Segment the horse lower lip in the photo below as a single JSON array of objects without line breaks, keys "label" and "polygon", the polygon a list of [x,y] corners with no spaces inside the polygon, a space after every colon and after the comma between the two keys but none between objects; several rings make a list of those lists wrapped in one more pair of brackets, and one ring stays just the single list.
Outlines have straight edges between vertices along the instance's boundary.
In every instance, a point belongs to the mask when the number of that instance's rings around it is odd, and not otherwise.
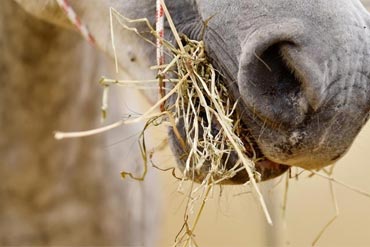
[{"label": "horse lower lip", "polygon": [[[263,181],[275,178],[281,175],[286,172],[289,168],[289,166],[282,164],[280,164],[268,159],[261,151],[257,142],[250,132],[245,122],[242,121],[244,127],[243,131],[239,134],[241,138],[245,145],[245,152],[248,157],[255,157],[255,168],[256,172],[260,175],[259,180]],[[242,169],[242,171],[235,175],[235,178],[231,178],[232,182],[239,183],[243,183],[248,181],[249,177],[246,171]]]},{"label": "horse lower lip", "polygon": [[256,170],[261,174],[262,178],[262,180],[266,180],[274,178],[281,175],[282,174],[289,169],[289,166],[277,163],[272,161],[268,159],[264,159],[264,160],[256,162]]},{"label": "horse lower lip", "polygon": [[[258,174],[260,174],[260,181],[264,181],[275,178],[281,175],[286,172],[289,168],[289,166],[277,163],[272,161],[265,158],[265,159],[255,162],[255,169]],[[246,171],[247,170],[243,170],[239,172],[233,177],[232,177],[228,183],[235,184],[242,184],[248,181],[249,181],[249,177]]]},{"label": "horse lower lip", "polygon": [[281,175],[286,172],[289,168],[289,166],[283,164],[277,163],[268,159],[268,158],[263,155],[259,148],[257,144],[255,144],[253,148],[256,153],[257,153],[258,161],[255,161],[255,167],[256,171],[260,174],[260,177],[261,181],[272,179]]}]

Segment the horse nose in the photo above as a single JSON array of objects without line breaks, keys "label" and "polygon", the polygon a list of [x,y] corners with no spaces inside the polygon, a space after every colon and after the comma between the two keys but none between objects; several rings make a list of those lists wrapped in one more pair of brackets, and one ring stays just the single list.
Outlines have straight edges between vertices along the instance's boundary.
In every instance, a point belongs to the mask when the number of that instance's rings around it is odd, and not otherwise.
[{"label": "horse nose", "polygon": [[239,66],[238,81],[239,90],[244,103],[258,116],[265,120],[273,122],[279,122],[282,126],[295,126],[303,122],[307,115],[307,111],[316,111],[325,102],[326,96],[325,87],[327,79],[327,71],[315,60],[310,60],[309,54],[305,55],[302,47],[308,44],[302,44],[302,38],[305,34],[303,24],[298,20],[294,19],[283,23],[273,24],[262,28],[251,35],[246,39],[243,45]]}]

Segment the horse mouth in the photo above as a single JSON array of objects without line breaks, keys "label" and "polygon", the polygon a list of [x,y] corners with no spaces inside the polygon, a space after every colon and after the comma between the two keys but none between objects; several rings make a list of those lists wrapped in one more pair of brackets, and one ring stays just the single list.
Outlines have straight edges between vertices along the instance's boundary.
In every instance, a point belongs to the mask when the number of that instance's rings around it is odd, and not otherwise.
[{"label": "horse mouth", "polygon": [[[253,160],[255,172],[255,178],[257,182],[269,180],[278,177],[286,172],[290,167],[290,166],[282,164],[277,163],[271,160],[264,156],[255,140],[251,136],[247,129],[242,134],[243,137],[248,136],[248,141],[243,138],[243,143],[245,143],[245,154]],[[242,184],[248,182],[250,179],[247,170],[243,169],[237,173],[227,181],[227,183],[234,184]]]},{"label": "horse mouth", "polygon": [[[251,180],[250,174],[258,182],[272,179],[281,175],[288,170],[290,166],[277,163],[267,158],[263,153],[254,137],[255,133],[252,133],[253,123],[246,119],[243,113],[244,101],[238,89],[233,88],[231,81],[235,81],[226,68],[216,62],[205,59],[197,60],[197,64],[192,67],[192,73],[203,78],[199,87],[195,78],[191,80],[169,100],[169,109],[177,111],[176,128],[170,128],[169,132],[173,150],[177,155],[179,167],[186,177],[198,183],[202,183],[211,176],[212,180],[219,184],[242,184]],[[209,72],[212,67],[198,65],[207,62],[211,63],[218,71]],[[223,121],[233,123],[228,131]],[[226,118],[221,118],[217,112],[222,112]],[[223,134],[231,131],[234,132],[232,136]],[[238,145],[232,144],[234,136]],[[267,52],[268,56],[279,52]],[[184,67],[188,68],[189,60]],[[175,103],[181,107],[173,107]],[[177,74],[183,74],[180,69]],[[213,107],[218,110],[209,110]],[[250,163],[244,159],[250,159]]]},{"label": "horse mouth", "polygon": [[[245,149],[244,153],[249,159],[253,161],[254,165],[254,179],[258,182],[269,180],[277,177],[285,173],[291,166],[277,163],[267,158],[261,151],[258,144],[249,131],[247,126],[242,122],[243,129],[242,127],[238,134],[244,144]],[[238,172],[228,179],[223,181],[223,184],[243,184],[249,181],[250,179],[249,175],[243,164],[235,165],[238,161],[239,157],[236,152],[232,152],[228,159],[224,159],[225,163],[226,169],[231,170],[238,170]]]},{"label": "horse mouth", "polygon": [[[251,180],[246,167],[245,166],[250,164],[245,164],[241,162],[241,157],[235,149],[219,155],[217,164],[218,168],[214,169],[214,165],[211,160],[204,162],[202,166],[197,168],[198,164],[190,164],[190,170],[188,170],[186,177],[196,182],[201,183],[212,173],[212,180],[217,182],[219,184],[243,184]],[[232,119],[239,122],[235,126],[234,131],[242,143],[244,155],[255,165],[250,168],[256,181],[259,182],[275,178],[286,172],[290,166],[277,163],[267,158],[260,149],[258,143],[252,135],[248,126],[243,120],[237,109],[232,117]],[[177,130],[179,131],[181,138],[177,137],[172,127],[169,129],[170,139],[172,142],[172,147],[177,155],[179,163],[179,167],[184,173],[186,165],[190,146],[185,147],[179,143],[179,139],[185,139],[186,135],[184,129],[184,122],[183,118],[179,118],[177,125]],[[214,117],[211,124],[212,135],[216,136],[223,131],[220,123]],[[200,129],[197,138],[201,142],[205,141],[202,138],[204,129]],[[198,122],[206,122],[206,115],[204,114],[199,116]],[[234,101],[232,95],[228,98],[232,102]],[[238,106],[239,102],[234,105]],[[191,136],[193,139],[195,136]],[[223,141],[228,142],[228,140]]]},{"label": "horse mouth", "polygon": [[[251,169],[254,175],[254,179],[258,182],[269,180],[278,177],[287,171],[290,167],[290,166],[274,162],[267,158],[261,151],[257,143],[252,136],[245,124],[241,124],[243,127],[239,130],[237,134],[243,143],[244,145],[244,155],[251,160],[254,165]],[[240,162],[240,158],[236,151],[231,151],[230,153],[221,155],[220,158],[221,162],[218,164],[223,167],[219,169],[220,172],[213,174],[213,180],[218,181],[219,184],[231,184],[229,185],[243,184],[251,180],[244,164]],[[207,176],[213,171],[212,164],[208,162],[204,164],[201,168],[195,169],[196,164],[192,164],[192,172],[186,176],[195,182],[202,183]],[[180,146],[176,137],[172,129],[170,129],[170,139],[173,143],[174,152],[178,154],[180,169],[184,171],[187,154]],[[217,135],[220,130],[218,123],[215,121],[212,126],[213,130],[213,134]]]}]

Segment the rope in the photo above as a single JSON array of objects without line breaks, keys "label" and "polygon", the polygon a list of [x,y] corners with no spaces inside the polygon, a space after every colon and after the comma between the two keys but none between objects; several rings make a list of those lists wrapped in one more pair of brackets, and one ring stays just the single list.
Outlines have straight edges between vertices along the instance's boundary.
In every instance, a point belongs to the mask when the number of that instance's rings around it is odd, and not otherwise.
[{"label": "rope", "polygon": [[[158,37],[156,41],[156,48],[157,64],[159,67],[158,71],[159,89],[159,94],[162,99],[165,95],[165,91],[164,86],[165,88],[164,76],[162,72],[161,66],[165,63],[163,45],[162,41],[164,37],[164,10],[160,0],[156,0],[156,31],[158,35]],[[164,102],[160,107],[161,111],[164,111]]]},{"label": "rope", "polygon": [[91,45],[95,45],[95,40],[93,36],[88,29],[87,26],[82,23],[81,20],[76,13],[69,3],[68,0],[56,0],[56,1],[63,11],[64,11],[68,18],[71,22],[78,30],[82,35]]}]

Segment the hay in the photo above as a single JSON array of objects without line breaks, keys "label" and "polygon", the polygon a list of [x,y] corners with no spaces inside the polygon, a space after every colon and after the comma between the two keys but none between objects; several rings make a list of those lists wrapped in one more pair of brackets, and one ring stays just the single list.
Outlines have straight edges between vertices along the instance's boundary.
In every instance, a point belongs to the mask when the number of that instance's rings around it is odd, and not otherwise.
[{"label": "hay", "polygon": [[[201,198],[202,203],[191,228],[188,224],[188,216],[185,222],[187,229],[176,245],[182,241],[187,235],[184,246],[194,243],[193,234],[210,192],[214,186],[232,177],[240,171],[245,169],[249,175],[250,181],[246,183],[253,187],[264,211],[268,222],[272,224],[271,218],[267,210],[265,203],[257,185],[260,175],[255,170],[254,161],[246,155],[246,148],[249,144],[240,139],[238,135],[243,128],[238,120],[235,110],[237,102],[232,103],[227,89],[223,84],[221,78],[207,58],[203,41],[190,40],[185,36],[180,37],[174,25],[170,15],[162,0],[164,11],[176,41],[177,47],[164,39],[160,40],[164,46],[167,54],[171,59],[170,63],[159,68],[161,72],[158,76],[159,85],[164,81],[171,85],[169,92],[140,117],[134,119],[122,120],[104,127],[87,131],[66,133],[60,132],[55,133],[55,139],[74,138],[98,134],[125,124],[129,124],[146,121],[145,127],[141,136],[141,148],[144,164],[144,169],[142,176],[136,176],[129,172],[122,172],[123,177],[127,176],[140,181],[144,180],[147,170],[148,161],[144,135],[146,128],[154,124],[167,124],[172,127],[176,137],[186,153],[185,167],[181,180],[190,178],[195,181],[195,174],[202,170],[206,163],[211,165],[202,179],[199,186],[191,191],[189,195],[188,208],[191,212],[194,203]],[[135,33],[150,43],[154,45],[152,41],[142,35],[140,31],[125,23],[145,23],[156,40],[160,38],[147,19],[132,20],[123,16],[112,8],[110,14],[112,46],[116,55],[116,47],[114,41],[113,16],[122,27]],[[108,93],[111,85],[134,86],[142,86],[147,89],[146,83],[152,83],[157,81],[122,81],[103,78],[100,82],[104,89],[102,100],[102,117],[105,118],[108,110]],[[226,168],[225,163],[234,151],[238,156],[238,160],[230,170]],[[185,136],[184,140],[176,125],[180,120],[183,122]],[[167,102],[163,112],[155,113],[157,108]],[[219,129],[216,133],[213,128],[216,122]],[[118,65],[117,56],[115,56],[116,69],[118,72]],[[173,104],[168,104],[170,97]],[[172,79],[162,80],[166,77]],[[157,65],[152,69],[158,69]],[[251,144],[249,150],[253,150]],[[198,192],[201,195],[195,196]]]},{"label": "hay", "polygon": [[[167,65],[161,66],[157,84],[162,85],[161,80],[165,78],[171,78],[167,82],[172,89],[163,97],[170,99],[164,107],[164,112],[151,118],[158,119],[165,115],[168,119],[162,118],[163,122],[172,119],[168,124],[173,128],[176,137],[184,152],[184,167],[182,179],[196,179],[195,175],[206,169],[206,175],[199,180],[200,186],[192,185],[192,189],[188,193],[188,201],[184,219],[184,227],[176,240],[175,246],[195,246],[194,232],[204,209],[208,197],[214,186],[232,177],[241,170],[246,170],[250,179],[247,185],[251,185],[265,213],[268,223],[273,224],[262,196],[257,185],[260,175],[255,170],[254,161],[247,154],[246,146],[254,155],[253,146],[240,139],[239,135],[243,128],[235,111],[237,102],[232,102],[227,89],[222,80],[222,76],[215,70],[207,58],[203,41],[192,40],[184,36],[179,35],[164,4],[164,11],[176,41],[176,46],[165,40],[161,40],[170,61]],[[232,168],[226,168],[226,162],[232,153],[237,153],[238,160]],[[146,23],[154,36],[159,39],[155,31],[146,20],[141,20]],[[122,18],[130,23],[135,22],[124,17],[116,12],[117,17]],[[195,203],[201,201],[198,211],[194,214]],[[183,135],[179,135],[178,125],[181,121]],[[214,131],[214,125],[217,125],[218,131]],[[191,215],[195,215],[194,219],[190,221]]]},{"label": "hay", "polygon": [[[144,162],[144,172],[140,177],[128,172],[122,172],[123,177],[127,176],[142,181],[147,171],[148,158],[145,143],[145,131],[150,125],[167,124],[172,128],[178,141],[185,152],[184,167],[182,181],[189,179],[195,180],[200,171],[207,173],[199,180],[199,185],[192,184],[191,189],[188,194],[188,202],[184,222],[184,232],[180,232],[175,245],[191,246],[196,245],[193,234],[212,188],[224,181],[231,178],[241,170],[246,170],[250,180],[244,185],[251,186],[265,214],[268,223],[272,224],[271,218],[257,184],[260,179],[260,174],[256,171],[254,162],[256,157],[253,147],[246,138],[242,139],[239,137],[244,128],[241,123],[235,109],[238,102],[232,102],[228,90],[224,84],[222,75],[215,70],[206,55],[205,48],[203,41],[192,40],[183,35],[179,35],[173,23],[166,7],[162,1],[164,11],[176,41],[176,46],[164,39],[160,40],[170,61],[167,65],[159,66],[153,66],[152,69],[161,69],[157,80],[141,81],[122,81],[103,78],[100,83],[104,88],[102,107],[102,117],[106,116],[108,109],[107,99],[109,87],[113,85],[124,86],[132,86],[146,88],[154,83],[162,84],[161,80],[165,81],[168,87],[167,92],[162,98],[141,116],[137,118],[119,121],[110,125],[94,130],[70,133],[55,132],[56,139],[87,136],[100,133],[122,125],[146,121],[145,127],[141,136],[141,149]],[[110,17],[112,26],[114,16],[122,27],[135,33],[153,45],[154,43],[142,35],[140,31],[128,25],[135,23],[145,23],[154,37],[159,40],[160,38],[147,19],[132,20],[123,16],[115,10],[111,9]],[[226,164],[232,153],[237,154],[238,159],[232,168],[226,168]],[[190,219],[193,214],[196,201],[202,202],[190,227]],[[111,32],[113,50],[117,51],[114,42],[114,31],[112,27]],[[180,121],[183,126],[181,130],[185,135],[181,135],[177,125]],[[164,112],[156,112],[159,107],[165,103]],[[118,62],[116,57],[116,69],[118,70]]]}]

